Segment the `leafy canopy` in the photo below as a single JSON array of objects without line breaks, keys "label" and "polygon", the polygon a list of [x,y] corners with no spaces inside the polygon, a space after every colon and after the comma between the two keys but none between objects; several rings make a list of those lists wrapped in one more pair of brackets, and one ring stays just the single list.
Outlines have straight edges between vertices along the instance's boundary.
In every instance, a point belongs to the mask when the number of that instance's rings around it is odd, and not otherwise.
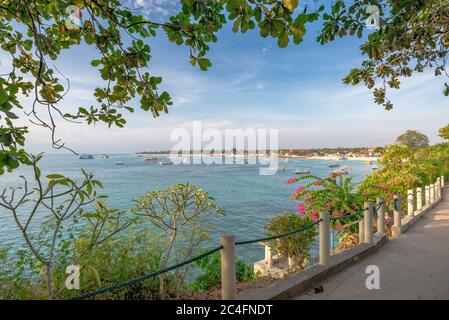
[{"label": "leafy canopy", "polygon": [[444,127],[439,129],[439,136],[444,139],[447,140],[449,140],[449,123],[448,125]]},{"label": "leafy canopy", "polygon": [[[123,127],[126,123],[124,113],[140,109],[151,112],[154,118],[167,112],[172,103],[169,93],[158,90],[163,78],[147,72],[151,56],[150,39],[156,36],[158,29],[165,33],[169,41],[188,48],[190,64],[206,71],[213,63],[206,57],[210,44],[218,40],[217,33],[227,22],[232,23],[232,31],[245,33],[256,28],[261,36],[275,38],[279,47],[284,48],[291,43],[300,44],[307,30],[306,25],[317,21],[323,25],[317,41],[323,44],[348,35],[355,35],[360,38],[368,34],[365,43],[359,48],[366,59],[359,68],[354,69],[343,79],[345,83],[355,85],[362,83],[374,92],[375,102],[391,110],[392,104],[386,97],[387,88],[399,89],[401,77],[408,77],[427,68],[433,68],[437,76],[443,73],[449,44],[449,0],[402,0],[398,1],[380,0],[375,1],[357,0],[350,3],[339,1],[308,4],[300,9],[298,0],[181,0],[181,11],[161,23],[151,20],[128,9],[118,0],[49,0],[45,1],[3,0],[0,4],[0,39],[2,55],[8,57],[3,65],[10,66],[10,71],[0,76],[0,173],[17,168],[20,163],[30,164],[24,145],[27,128],[14,123],[20,117],[49,130],[54,149],[69,148],[57,137],[55,117],[73,121],[83,121],[91,125],[102,122],[110,126]],[[97,69],[104,82],[95,89],[95,104],[79,106],[77,113],[68,113],[61,109],[59,103],[70,89],[70,81],[53,65],[61,53],[83,43],[94,47],[99,55],[91,61],[92,67]],[[366,12],[367,4],[379,7],[378,30],[366,29],[366,19],[373,16]],[[33,98],[31,105],[23,105],[20,95]],[[444,94],[449,96],[449,87],[446,83]]]},{"label": "leafy canopy", "polygon": [[396,145],[397,144],[410,147],[425,147],[429,146],[429,140],[427,136],[415,130],[407,130],[405,133],[397,137],[396,141]]}]

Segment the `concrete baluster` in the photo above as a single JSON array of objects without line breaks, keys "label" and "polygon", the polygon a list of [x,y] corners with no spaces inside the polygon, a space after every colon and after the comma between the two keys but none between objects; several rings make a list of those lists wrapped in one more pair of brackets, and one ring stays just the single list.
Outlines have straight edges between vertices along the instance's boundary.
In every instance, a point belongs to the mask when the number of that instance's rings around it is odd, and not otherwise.
[{"label": "concrete baluster", "polygon": [[392,236],[396,238],[397,237],[398,237],[401,232],[401,211],[400,196],[396,195],[394,197],[395,208],[394,209],[394,223],[392,227]]},{"label": "concrete baluster", "polygon": [[362,244],[364,241],[364,221],[362,218],[361,221],[360,219],[358,223],[359,225],[359,244]]},{"label": "concrete baluster", "polygon": [[428,185],[426,186],[425,187],[425,203],[426,207],[429,207],[430,205],[430,186]]},{"label": "concrete baluster", "polygon": [[325,266],[329,265],[330,253],[330,217],[329,212],[322,211],[319,215],[321,220],[319,224],[319,261],[320,265]]},{"label": "concrete baluster", "polygon": [[419,187],[417,188],[416,189],[416,209],[418,212],[422,211],[422,189],[423,188]]},{"label": "concrete baluster", "polygon": [[364,243],[371,244],[372,244],[373,236],[373,206],[371,202],[365,202],[365,209],[366,207],[364,214]]},{"label": "concrete baluster", "polygon": [[385,203],[383,199],[379,197],[376,200],[378,209],[377,210],[377,234],[383,234],[385,231]]},{"label": "concrete baluster", "polygon": [[435,201],[435,185],[432,183],[430,186],[430,204],[433,204]]},{"label": "concrete baluster", "polygon": [[223,247],[221,251],[221,292],[222,300],[234,300],[236,296],[236,270],[235,247],[235,235],[221,235],[221,243]]},{"label": "concrete baluster", "polygon": [[271,268],[273,264],[272,253],[272,251],[270,247],[266,245],[265,246],[265,260],[267,264],[268,268]]},{"label": "concrete baluster", "polygon": [[414,213],[414,199],[413,190],[411,189],[409,190],[407,190],[407,212],[408,216],[413,217]]}]

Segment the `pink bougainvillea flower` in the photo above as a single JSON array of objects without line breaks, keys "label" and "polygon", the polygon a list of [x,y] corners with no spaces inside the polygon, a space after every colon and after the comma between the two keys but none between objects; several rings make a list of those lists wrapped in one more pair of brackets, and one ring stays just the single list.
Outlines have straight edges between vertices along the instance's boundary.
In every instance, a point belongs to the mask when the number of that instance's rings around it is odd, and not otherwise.
[{"label": "pink bougainvillea flower", "polygon": [[294,198],[296,198],[298,194],[299,193],[305,189],[303,188],[305,187],[301,186],[297,188],[294,192],[292,196]]},{"label": "pink bougainvillea flower", "polygon": [[321,186],[322,184],[323,183],[319,180],[315,180],[312,184],[316,186]]},{"label": "pink bougainvillea flower", "polygon": [[314,214],[316,215],[314,215],[311,217],[312,221],[316,222],[319,218],[318,215]]},{"label": "pink bougainvillea flower", "polygon": [[342,226],[343,225],[341,225],[337,223],[336,225],[335,223],[335,228],[339,230],[343,229]]},{"label": "pink bougainvillea flower", "polygon": [[289,178],[286,182],[288,184],[292,184],[296,182],[297,180],[297,178],[295,177],[291,177],[293,178]]},{"label": "pink bougainvillea flower", "polygon": [[306,210],[305,211],[305,207],[303,203],[298,203],[297,208],[297,212],[300,214],[305,214]]}]

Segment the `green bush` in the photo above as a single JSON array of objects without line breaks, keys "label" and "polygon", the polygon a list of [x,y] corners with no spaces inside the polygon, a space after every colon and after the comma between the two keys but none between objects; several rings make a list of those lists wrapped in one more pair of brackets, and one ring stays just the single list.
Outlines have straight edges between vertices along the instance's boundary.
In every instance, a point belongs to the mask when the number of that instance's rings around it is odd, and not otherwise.
[{"label": "green bush", "polygon": [[[317,235],[316,227],[312,227],[297,233],[270,241],[272,248],[277,252],[282,255],[288,256],[294,260],[299,268],[303,268],[304,264],[310,257],[310,250],[315,238]],[[283,213],[283,214],[273,217],[270,223],[265,228],[267,236],[272,236],[287,233],[309,225],[313,223],[312,219],[305,215],[301,215],[293,213]]]},{"label": "green bush", "polygon": [[[199,292],[208,290],[214,288],[219,287],[221,283],[221,256],[219,252],[217,252],[201,259],[196,262],[196,266],[198,266],[202,271],[202,273],[196,277],[194,281],[189,287],[195,292]],[[237,259],[236,264],[236,275],[237,281],[243,282],[247,282],[254,281],[255,279],[252,268],[248,263],[241,259]]]}]

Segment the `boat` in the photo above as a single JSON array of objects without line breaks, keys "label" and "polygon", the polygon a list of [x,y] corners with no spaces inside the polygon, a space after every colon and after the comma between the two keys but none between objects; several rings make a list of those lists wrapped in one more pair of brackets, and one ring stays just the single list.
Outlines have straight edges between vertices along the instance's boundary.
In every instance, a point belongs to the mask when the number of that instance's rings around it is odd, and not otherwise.
[{"label": "boat", "polygon": [[109,155],[107,154],[100,154],[98,157],[98,159],[103,159],[101,160],[108,159],[109,159]]},{"label": "boat", "polygon": [[369,165],[373,164],[372,163],[372,161],[364,161],[364,164]]},{"label": "boat", "polygon": [[330,168],[338,167],[341,166],[337,163],[334,163],[329,165]]},{"label": "boat", "polygon": [[124,162],[120,161],[119,161],[115,164],[118,165],[124,165]]},{"label": "boat", "polygon": [[310,169],[308,168],[296,168],[295,170],[295,174],[305,174],[310,173]]},{"label": "boat", "polygon": [[159,165],[169,165],[173,164],[173,162],[169,160],[160,160],[159,163]]},{"label": "boat", "polygon": [[378,170],[378,167],[377,166],[373,166],[372,169],[374,171]]},{"label": "boat", "polygon": [[281,166],[277,167],[271,167],[270,170],[282,172],[282,171],[286,171],[288,169],[284,166]]},{"label": "boat", "polygon": [[332,173],[337,174],[349,174],[350,172],[350,168],[346,166],[344,166],[340,168],[333,171],[332,172]]},{"label": "boat", "polygon": [[158,158],[154,157],[150,157],[148,158],[144,158],[143,161],[149,161],[153,162],[158,161]]},{"label": "boat", "polygon": [[94,159],[94,156],[90,154],[81,154],[79,158],[80,159],[86,160],[89,159]]}]

